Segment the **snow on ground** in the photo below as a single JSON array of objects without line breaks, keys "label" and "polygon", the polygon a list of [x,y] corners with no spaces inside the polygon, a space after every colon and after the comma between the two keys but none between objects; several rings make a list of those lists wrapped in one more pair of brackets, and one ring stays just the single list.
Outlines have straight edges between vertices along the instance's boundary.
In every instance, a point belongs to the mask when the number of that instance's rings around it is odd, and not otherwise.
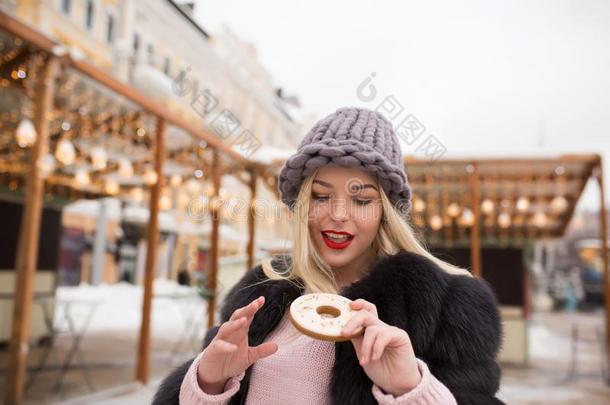
[{"label": "snow on ground", "polygon": [[[83,284],[77,287],[58,287],[57,292],[57,299],[61,302],[71,302],[70,310],[80,328],[88,313],[90,304],[96,302],[97,306],[87,330],[88,335],[100,332],[130,336],[139,331],[142,313],[142,307],[143,287],[124,283],[119,283],[112,285],[100,285],[94,286]],[[202,309],[207,308],[205,302],[197,297],[196,293],[192,288],[179,285],[169,280],[157,279],[154,283],[152,314],[152,333],[155,338],[166,338],[171,339],[184,325],[182,309],[184,304],[194,304],[203,305]],[[65,323],[62,310],[57,310],[55,314],[57,324]],[[182,299],[172,299],[171,296],[190,297]]]}]

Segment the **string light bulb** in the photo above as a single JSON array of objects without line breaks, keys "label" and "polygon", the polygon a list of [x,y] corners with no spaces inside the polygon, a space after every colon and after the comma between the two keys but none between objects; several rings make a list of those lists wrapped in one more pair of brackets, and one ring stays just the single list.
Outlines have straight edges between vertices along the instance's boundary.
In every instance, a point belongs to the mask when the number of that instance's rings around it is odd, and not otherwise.
[{"label": "string light bulb", "polygon": [[554,197],[550,204],[550,210],[555,214],[560,214],[566,211],[569,205],[567,199],[563,196],[558,196]]},{"label": "string light bulb", "polygon": [[78,168],[75,172],[75,182],[76,182],[78,186],[85,186],[90,184],[90,179],[89,172],[84,168]]},{"label": "string light bulb", "polygon": [[473,212],[469,208],[465,208],[462,212],[462,214],[460,218],[460,221],[463,226],[469,227],[473,225],[474,223],[474,216]]},{"label": "string light bulb", "polygon": [[16,132],[16,138],[17,142],[20,147],[24,148],[32,146],[35,142],[37,138],[37,133],[35,128],[31,120],[25,118],[20,121],[17,127]]},{"label": "string light bulb", "polygon": [[101,170],[105,169],[107,165],[108,155],[106,151],[102,146],[96,146],[91,149],[90,157],[91,157],[92,164],[95,170]]},{"label": "string light bulb", "polygon": [[55,153],[55,156],[58,161],[64,165],[71,165],[74,161],[76,157],[76,152],[73,144],[67,139],[63,138],[58,142]]},{"label": "string light bulb", "polygon": [[192,178],[185,183],[185,185],[187,192],[191,194],[195,194],[200,191],[200,185],[199,183],[196,179]]},{"label": "string light bulb", "polygon": [[47,154],[43,157],[42,157],[38,163],[38,167],[41,172],[42,177],[45,178],[49,176],[55,169],[56,165],[56,161],[53,155],[51,154]]},{"label": "string light bulb", "polygon": [[120,158],[118,162],[119,165],[118,170],[118,174],[123,177],[129,177],[133,176],[133,167],[131,163],[128,159],[124,158]]},{"label": "string light bulb", "polygon": [[424,211],[426,207],[426,203],[420,198],[416,198],[413,203],[413,207],[414,211],[420,213]]},{"label": "string light bulb", "polygon": [[511,223],[511,216],[507,212],[503,212],[499,214],[498,219],[498,224],[502,229],[506,229],[510,227]]},{"label": "string light bulb", "polygon": [[490,199],[487,198],[483,200],[481,204],[481,209],[483,213],[487,214],[491,214],[494,210],[494,202]]},{"label": "string light bulb", "polygon": [[455,218],[458,216],[459,216],[461,209],[459,204],[455,202],[452,202],[447,208],[447,213],[450,217]]},{"label": "string light bulb", "polygon": [[533,216],[532,221],[532,223],[537,227],[542,228],[546,226],[548,222],[548,218],[546,214],[543,212],[538,212]]},{"label": "string light bulb", "polygon": [[148,168],[145,172],[143,176],[145,183],[150,186],[156,184],[158,179],[158,176],[155,170],[151,168]]},{"label": "string light bulb", "polygon": [[171,186],[176,187],[177,187],[182,183],[182,179],[181,176],[177,175],[172,175],[170,181]]},{"label": "string light bulb", "polygon": [[530,206],[530,202],[528,198],[526,197],[521,197],[517,200],[516,207],[519,212],[524,212],[528,211]]},{"label": "string light bulb", "polygon": [[106,180],[104,188],[106,192],[107,193],[111,195],[117,195],[120,189],[119,183],[114,179],[111,178]]},{"label": "string light bulb", "polygon": [[430,225],[432,229],[436,231],[442,228],[443,224],[442,218],[437,213],[430,218]]}]

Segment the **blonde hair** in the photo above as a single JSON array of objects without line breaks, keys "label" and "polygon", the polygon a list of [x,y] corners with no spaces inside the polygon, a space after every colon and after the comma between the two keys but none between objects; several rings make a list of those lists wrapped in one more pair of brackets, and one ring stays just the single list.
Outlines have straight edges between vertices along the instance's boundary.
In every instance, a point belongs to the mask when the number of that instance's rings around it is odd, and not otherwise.
[{"label": "blonde hair", "polygon": [[[290,267],[286,273],[279,273],[272,266],[272,258],[264,260],[262,264],[262,269],[269,280],[286,280],[294,282],[301,278],[303,284],[297,283],[308,292],[317,292],[338,293],[339,289],[332,268],[326,264],[315,248],[310,237],[308,218],[312,184],[317,172],[317,170],[302,183],[294,209],[293,222],[294,228],[292,240],[292,250]],[[469,271],[453,265],[434,256],[424,247],[405,218],[401,215],[390,201],[381,187],[380,190],[381,199],[383,210],[383,214],[378,233],[372,245],[378,256],[388,256],[403,251],[416,253],[429,259],[447,273],[461,275],[471,275]]]}]

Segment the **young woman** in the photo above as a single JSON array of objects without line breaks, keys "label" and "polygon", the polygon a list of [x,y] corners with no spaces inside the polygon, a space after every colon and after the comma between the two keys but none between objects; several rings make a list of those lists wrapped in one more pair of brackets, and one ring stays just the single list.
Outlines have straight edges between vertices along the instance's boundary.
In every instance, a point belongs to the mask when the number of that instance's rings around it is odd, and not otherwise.
[{"label": "young woman", "polygon": [[[501,402],[494,396],[499,387],[500,371],[496,359],[501,337],[500,320],[495,297],[486,283],[463,270],[434,257],[418,241],[408,223],[411,193],[404,170],[399,142],[390,122],[378,112],[357,108],[342,108],[317,123],[302,141],[296,153],[286,163],[280,175],[281,198],[294,213],[294,241],[291,254],[270,259],[246,274],[227,295],[221,313],[222,324],[207,332],[203,351],[193,360],[172,372],[162,383],[155,397],[155,404],[445,404],[466,404],[487,405]],[[301,295],[312,292],[337,293],[353,300],[351,306],[356,313],[341,332],[348,338],[361,326],[364,334],[339,343],[317,340],[298,333],[286,316],[290,304]]]}]

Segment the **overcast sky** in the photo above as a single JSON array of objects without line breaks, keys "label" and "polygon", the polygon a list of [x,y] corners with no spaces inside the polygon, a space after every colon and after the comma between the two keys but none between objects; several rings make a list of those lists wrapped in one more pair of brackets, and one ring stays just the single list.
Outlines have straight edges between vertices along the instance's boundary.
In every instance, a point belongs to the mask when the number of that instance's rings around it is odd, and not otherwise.
[{"label": "overcast sky", "polygon": [[[212,33],[224,22],[240,37],[255,44],[261,61],[274,77],[274,84],[300,96],[304,110],[323,116],[341,106],[354,105],[375,108],[384,97],[392,95],[404,106],[404,114],[413,114],[447,149],[445,156],[475,156],[479,157],[599,152],[606,158],[606,184],[610,184],[610,1],[594,0],[568,1],[363,1],[265,1],[199,0],[196,10],[197,20]],[[357,86],[373,72],[377,97],[370,103],[357,98]],[[590,183],[579,208],[598,208],[597,188]],[[405,147],[405,153],[414,152],[414,147]]]}]

